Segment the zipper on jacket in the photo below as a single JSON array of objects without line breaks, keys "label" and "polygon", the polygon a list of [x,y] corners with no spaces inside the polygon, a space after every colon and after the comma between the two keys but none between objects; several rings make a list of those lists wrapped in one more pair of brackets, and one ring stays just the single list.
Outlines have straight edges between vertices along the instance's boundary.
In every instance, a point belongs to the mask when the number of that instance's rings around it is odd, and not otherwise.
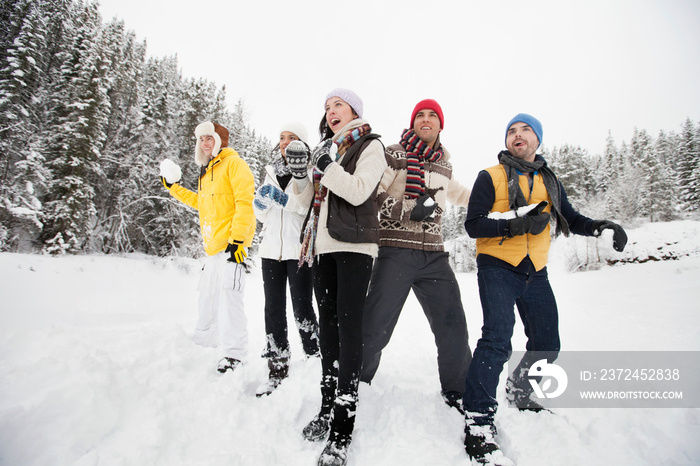
[{"label": "zipper on jacket", "polygon": [[[280,209],[280,227],[279,231],[280,239],[280,250],[279,254],[278,261],[282,261],[283,251],[284,246],[283,241],[284,218],[284,208]],[[278,184],[278,187],[281,191],[281,186],[282,185]],[[291,179],[289,183],[293,182]],[[277,180],[272,180],[275,181]]]},{"label": "zipper on jacket", "polygon": [[283,208],[280,213],[280,227],[279,231],[280,239],[280,250],[279,254],[278,261],[282,261],[283,246],[283,240],[284,218],[284,213]]}]

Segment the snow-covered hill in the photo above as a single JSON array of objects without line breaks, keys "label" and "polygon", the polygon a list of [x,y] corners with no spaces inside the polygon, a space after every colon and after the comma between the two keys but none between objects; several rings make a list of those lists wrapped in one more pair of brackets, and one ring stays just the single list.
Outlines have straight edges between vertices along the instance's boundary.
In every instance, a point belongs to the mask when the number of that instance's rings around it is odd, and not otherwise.
[{"label": "snow-covered hill", "polygon": [[[319,404],[319,360],[305,360],[297,335],[291,334],[293,360],[289,378],[269,398],[257,399],[254,392],[267,375],[265,361],[258,357],[264,346],[262,282],[258,268],[248,277],[246,305],[249,318],[250,352],[247,365],[222,377],[215,370],[217,351],[193,345],[187,336],[194,324],[199,263],[189,259],[158,259],[139,255],[123,256],[54,257],[0,253],[0,465],[32,465],[314,465],[323,445],[304,442],[300,431],[316,412]],[[650,251],[673,244],[680,260],[620,265],[582,273],[569,273],[570,253],[555,243],[549,274],[559,302],[563,350],[700,350],[700,222],[687,221],[649,225],[629,231],[631,249]],[[372,386],[362,384],[355,436],[348,465],[469,465],[462,444],[463,418],[440,399],[433,339],[416,299],[410,298]],[[700,465],[700,409],[561,409],[557,415],[522,413],[502,405],[497,416],[503,450],[517,465]],[[475,274],[459,274],[473,349],[480,334],[481,315]],[[524,349],[525,338],[518,323],[513,349]]]}]

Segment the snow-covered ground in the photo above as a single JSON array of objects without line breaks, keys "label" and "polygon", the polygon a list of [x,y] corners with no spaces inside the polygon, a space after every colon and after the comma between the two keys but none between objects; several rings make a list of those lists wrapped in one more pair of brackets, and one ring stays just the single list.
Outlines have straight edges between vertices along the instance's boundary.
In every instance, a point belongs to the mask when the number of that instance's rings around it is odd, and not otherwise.
[{"label": "snow-covered ground", "polygon": [[[250,341],[249,361],[235,372],[220,376],[215,370],[217,351],[192,344],[188,335],[194,325],[199,261],[177,258],[161,259],[137,255],[127,256],[54,257],[0,253],[0,465],[314,465],[324,444],[305,442],[299,433],[318,410],[320,361],[304,359],[298,336],[291,333],[293,360],[289,378],[270,397],[257,399],[254,390],[267,376],[266,362],[258,356],[264,345],[263,296],[259,268],[249,275],[246,296]],[[673,248],[681,260],[620,265],[582,273],[569,273],[570,254],[559,240],[553,247],[549,273],[559,304],[563,350],[700,350],[700,222],[686,221],[648,225],[629,231],[631,252]],[[469,465],[463,446],[463,420],[456,410],[448,408],[440,398],[433,339],[416,299],[410,298],[372,386],[362,385],[354,439],[348,465]],[[503,450],[518,465],[700,465],[700,409],[560,409],[556,415],[518,412],[503,405],[496,416]],[[459,274],[473,349],[480,334],[481,315],[475,274]],[[523,350],[525,340],[518,323],[513,349]],[[501,383],[498,398],[505,399]]]}]

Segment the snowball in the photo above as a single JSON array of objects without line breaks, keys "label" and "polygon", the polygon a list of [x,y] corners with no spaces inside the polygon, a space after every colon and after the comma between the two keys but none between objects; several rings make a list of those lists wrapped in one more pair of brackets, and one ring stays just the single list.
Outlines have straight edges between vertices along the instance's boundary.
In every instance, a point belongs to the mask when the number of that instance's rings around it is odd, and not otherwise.
[{"label": "snowball", "polygon": [[505,212],[493,212],[489,213],[488,218],[493,219],[503,219],[507,220],[516,218],[517,217],[521,217],[525,215],[538,206],[538,204],[530,204],[530,205],[518,208],[517,210],[512,210]]},{"label": "snowball", "polygon": [[161,162],[160,167],[160,176],[163,176],[167,182],[171,184],[176,183],[180,181],[182,175],[182,171],[179,165],[171,160],[166,158]]},{"label": "snowball", "polygon": [[433,206],[435,203],[434,199],[429,197],[424,203],[423,205],[427,207]]}]

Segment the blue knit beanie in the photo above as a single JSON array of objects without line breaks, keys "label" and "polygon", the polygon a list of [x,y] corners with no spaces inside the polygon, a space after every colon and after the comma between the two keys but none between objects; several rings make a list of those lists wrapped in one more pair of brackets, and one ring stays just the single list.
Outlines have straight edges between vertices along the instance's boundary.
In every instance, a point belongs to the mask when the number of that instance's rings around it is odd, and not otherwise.
[{"label": "blue knit beanie", "polygon": [[520,113],[511,119],[506,128],[506,141],[507,139],[508,131],[513,124],[517,122],[521,122],[527,124],[532,128],[536,135],[541,146],[543,134],[542,125],[540,121],[534,117],[528,114],[524,113]]}]

